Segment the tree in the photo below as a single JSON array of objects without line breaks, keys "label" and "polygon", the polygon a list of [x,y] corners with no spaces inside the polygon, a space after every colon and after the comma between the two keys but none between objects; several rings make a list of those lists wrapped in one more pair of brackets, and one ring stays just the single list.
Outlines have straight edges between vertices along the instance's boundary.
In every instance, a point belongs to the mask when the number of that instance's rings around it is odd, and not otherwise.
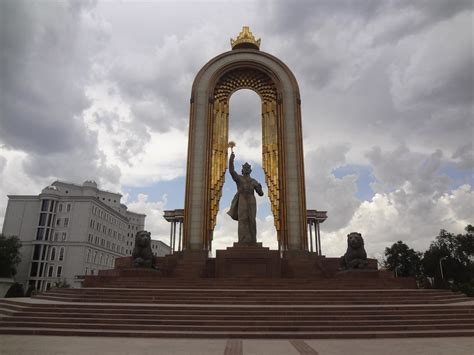
[{"label": "tree", "polygon": [[[425,274],[435,278],[435,287],[444,287],[463,284],[474,286],[474,226],[468,225],[465,229],[467,234],[461,234],[455,235],[442,229],[439,234],[424,254],[422,263]],[[440,265],[442,265],[442,275]]]},{"label": "tree", "polygon": [[21,257],[20,253],[21,243],[17,236],[13,236],[7,237],[0,234],[0,277],[6,277],[8,278],[14,276],[16,273],[16,268],[17,264],[21,262]]},{"label": "tree", "polygon": [[398,276],[409,277],[407,276],[417,277],[420,275],[421,265],[421,253],[417,252],[410,248],[402,241],[398,241],[389,248],[387,247],[385,250],[385,257],[383,263],[386,269],[396,272]]}]

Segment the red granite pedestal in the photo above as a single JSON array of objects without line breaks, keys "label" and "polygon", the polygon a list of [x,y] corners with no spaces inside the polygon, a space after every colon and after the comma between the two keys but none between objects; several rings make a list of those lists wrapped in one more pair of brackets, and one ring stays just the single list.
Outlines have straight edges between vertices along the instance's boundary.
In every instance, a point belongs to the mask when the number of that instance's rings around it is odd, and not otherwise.
[{"label": "red granite pedestal", "polygon": [[323,289],[375,289],[416,288],[415,278],[394,278],[393,273],[385,271],[377,270],[377,260],[368,258],[368,270],[339,270],[340,258],[324,257],[308,251],[286,251],[282,252],[263,247],[261,243],[251,246],[240,245],[236,242],[233,247],[216,251],[216,258],[210,257],[208,251],[198,250],[185,250],[162,257],[155,257],[155,269],[137,268],[133,267],[132,257],[116,258],[114,270],[100,270],[98,275],[87,275],[84,280],[83,287],[103,287],[107,286],[122,287],[161,287],[168,284],[183,285],[187,287],[198,287],[202,284],[220,285],[220,287],[231,287],[236,283],[245,283],[254,285],[277,285],[284,288],[293,282],[301,286],[306,283],[311,283],[315,287]]},{"label": "red granite pedestal", "polygon": [[276,250],[271,250],[262,246],[260,242],[253,246],[240,245],[235,242],[233,247],[229,247],[225,250],[216,250],[216,256],[215,273],[217,278],[277,278],[281,277],[281,273],[280,252]]}]

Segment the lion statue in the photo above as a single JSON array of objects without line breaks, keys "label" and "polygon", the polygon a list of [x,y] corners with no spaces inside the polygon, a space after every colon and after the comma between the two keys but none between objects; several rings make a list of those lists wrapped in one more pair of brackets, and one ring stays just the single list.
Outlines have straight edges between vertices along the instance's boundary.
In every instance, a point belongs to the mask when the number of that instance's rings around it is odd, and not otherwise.
[{"label": "lion statue", "polygon": [[133,267],[148,267],[152,268],[154,265],[154,258],[153,253],[151,247],[151,233],[146,231],[137,231],[135,238],[135,245],[132,253],[133,263]]},{"label": "lion statue", "polygon": [[340,263],[341,269],[365,269],[368,267],[367,254],[364,247],[364,241],[361,234],[356,232],[353,232],[347,235],[347,250],[345,254],[340,259]]}]

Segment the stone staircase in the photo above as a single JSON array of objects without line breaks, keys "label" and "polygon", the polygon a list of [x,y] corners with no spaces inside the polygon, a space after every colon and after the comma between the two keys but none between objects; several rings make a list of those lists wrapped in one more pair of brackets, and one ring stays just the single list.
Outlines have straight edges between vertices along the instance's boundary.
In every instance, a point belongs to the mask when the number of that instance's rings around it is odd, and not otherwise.
[{"label": "stone staircase", "polygon": [[115,288],[52,289],[31,299],[11,300],[0,300],[0,334],[76,335],[95,336],[211,338],[346,338],[474,336],[474,303],[464,295],[442,290],[393,289],[389,290],[329,290],[297,287],[293,288],[286,282],[274,282],[272,289],[265,285],[256,286],[251,282],[241,281],[231,289],[226,281],[220,284],[216,280],[210,288],[205,281],[180,281],[177,286],[175,279],[173,288],[170,280],[167,287]]}]

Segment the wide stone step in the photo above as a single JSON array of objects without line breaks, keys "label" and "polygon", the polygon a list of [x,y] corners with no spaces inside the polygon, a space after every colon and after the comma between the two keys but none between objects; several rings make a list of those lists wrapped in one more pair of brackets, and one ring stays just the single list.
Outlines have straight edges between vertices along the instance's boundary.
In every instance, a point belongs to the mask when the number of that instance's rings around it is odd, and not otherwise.
[{"label": "wide stone step", "polygon": [[49,295],[45,294],[36,297],[41,299],[62,301],[69,302],[97,302],[120,303],[152,303],[179,304],[183,303],[188,304],[259,304],[263,305],[267,304],[284,305],[296,304],[329,305],[338,305],[350,303],[356,305],[366,305],[375,304],[379,305],[386,304],[433,304],[442,303],[461,302],[466,299],[460,298],[455,297],[442,299],[428,300],[412,300],[400,298],[401,299],[351,299],[345,300],[301,298],[268,298],[262,297],[244,298],[240,299],[231,297],[218,297],[210,299],[206,297],[200,298],[196,297],[192,298],[168,298],[156,296],[142,297],[100,297],[88,296],[72,297]]},{"label": "wide stone step", "polygon": [[208,319],[203,318],[187,319],[178,319],[165,317],[145,318],[126,318],[114,317],[105,319],[101,317],[53,317],[34,317],[16,316],[14,321],[21,324],[34,323],[67,323],[110,324],[157,325],[203,325],[212,326],[241,325],[290,326],[341,326],[339,325],[364,326],[401,325],[405,326],[414,325],[434,325],[439,326],[447,324],[467,325],[474,326],[474,317],[469,319],[463,318],[425,319],[351,319],[344,318],[334,319],[302,319],[298,317],[292,318],[285,317],[269,319],[238,319],[234,318]]},{"label": "wide stone step", "polygon": [[161,312],[162,313],[139,314],[135,315],[128,313],[121,313],[117,314],[113,313],[106,314],[102,313],[78,312],[74,313],[68,312],[55,312],[53,311],[48,314],[47,312],[37,313],[39,312],[26,312],[14,315],[18,320],[24,317],[39,318],[69,317],[86,318],[95,318],[99,317],[103,318],[134,319],[156,319],[160,318],[173,319],[193,319],[197,320],[202,319],[208,319],[212,320],[221,319],[233,319],[248,320],[259,319],[263,320],[284,319],[332,320],[382,320],[386,319],[401,320],[432,319],[436,320],[441,319],[464,319],[469,320],[474,319],[472,314],[447,313],[438,315],[433,313],[429,314],[417,313],[408,315],[398,314],[385,314],[381,313],[375,314],[317,314],[292,313],[278,314],[251,314],[247,316],[226,312],[209,312],[209,314],[202,314],[193,312],[177,314]]},{"label": "wide stone step", "polygon": [[367,332],[361,331],[347,332],[303,332],[299,331],[295,332],[250,332],[204,331],[197,332],[187,331],[151,331],[111,330],[68,329],[54,328],[43,329],[33,328],[13,328],[0,326],[0,334],[42,335],[63,336],[82,336],[119,337],[164,338],[237,338],[260,339],[333,339],[341,338],[348,339],[373,338],[392,338],[425,337],[470,337],[474,336],[474,330],[434,330],[426,331],[422,330],[396,331],[371,331]]},{"label": "wide stone step", "polygon": [[244,333],[249,332],[284,332],[291,331],[330,332],[345,332],[368,331],[406,331],[410,330],[417,331],[442,330],[474,330],[474,324],[460,324],[456,322],[447,324],[414,324],[384,325],[322,325],[318,326],[308,325],[293,325],[289,324],[275,325],[254,325],[250,324],[238,325],[231,324],[225,325],[169,325],[121,324],[93,323],[89,322],[83,323],[57,322],[46,323],[38,321],[34,322],[21,322],[13,320],[1,320],[0,326],[10,328],[14,327],[21,328],[39,328],[46,329],[50,328],[61,329],[95,329],[100,330],[106,328],[110,330],[171,331],[188,331],[199,332],[208,331],[215,332],[219,331],[236,332]]},{"label": "wide stone step", "polygon": [[171,294],[155,292],[130,294],[124,293],[68,293],[47,292],[35,297],[44,297],[83,298],[122,298],[126,299],[141,298],[161,298],[166,299],[170,298],[191,299],[201,299],[205,298],[220,299],[232,299],[236,300],[257,299],[273,299],[278,300],[283,299],[306,300],[327,300],[350,301],[357,301],[364,300],[375,301],[379,300],[425,301],[464,300],[468,300],[465,296],[456,294],[438,295],[423,297],[416,295],[411,296],[395,295],[333,295],[335,296],[320,294],[286,294],[282,293],[276,294],[239,294],[235,295],[218,293],[214,294],[181,294],[179,293]]},{"label": "wide stone step", "polygon": [[365,295],[361,294],[343,294],[335,295],[319,293],[271,293],[267,294],[257,293],[205,293],[190,293],[177,291],[172,293],[161,292],[157,291],[153,292],[141,292],[131,293],[119,292],[115,293],[111,292],[58,292],[50,291],[35,297],[47,296],[66,297],[112,297],[116,298],[151,297],[161,297],[165,298],[169,297],[192,298],[198,297],[203,298],[211,297],[214,298],[273,298],[318,299],[354,300],[361,299],[394,299],[417,300],[432,300],[455,299],[468,299],[463,294],[437,294],[424,296],[422,295],[413,295],[369,294]]}]

